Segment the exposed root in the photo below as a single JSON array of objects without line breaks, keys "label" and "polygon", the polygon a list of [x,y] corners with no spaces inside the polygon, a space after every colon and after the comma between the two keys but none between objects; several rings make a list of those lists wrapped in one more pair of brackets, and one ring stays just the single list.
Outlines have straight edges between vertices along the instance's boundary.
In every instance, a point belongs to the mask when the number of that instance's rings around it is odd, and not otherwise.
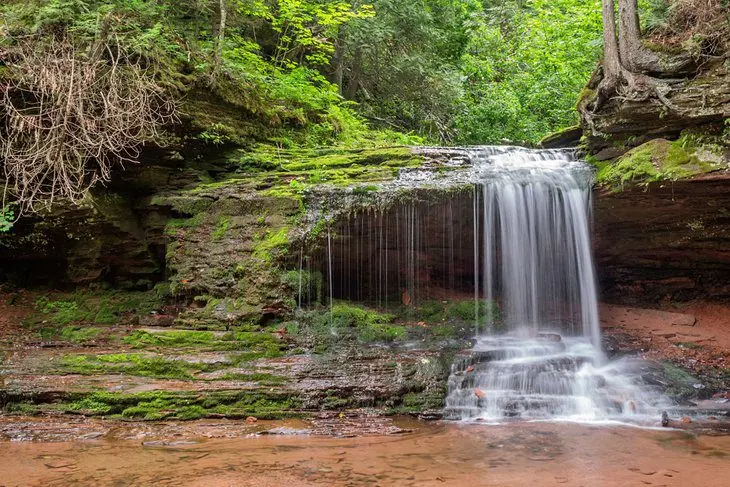
[{"label": "exposed root", "polygon": [[579,110],[583,119],[588,125],[594,135],[600,134],[595,127],[595,116],[605,104],[612,100],[635,102],[643,102],[655,98],[670,111],[676,113],[680,111],[667,96],[672,90],[668,83],[656,78],[643,74],[634,73],[622,67],[617,74],[612,76],[604,76],[600,81],[596,90],[596,95],[593,100],[580,106]]},{"label": "exposed root", "polygon": [[2,54],[10,76],[4,78],[5,85],[0,89],[0,158],[2,158],[5,184],[2,203],[13,202],[18,206],[18,215],[51,206],[56,199],[63,199],[79,203],[93,184],[110,181],[112,167],[137,159],[140,144],[157,139],[165,124],[176,121],[175,105],[157,84],[153,75],[141,63],[120,49],[115,39],[99,42],[89,55],[65,39],[44,44],[31,40],[22,42]]}]

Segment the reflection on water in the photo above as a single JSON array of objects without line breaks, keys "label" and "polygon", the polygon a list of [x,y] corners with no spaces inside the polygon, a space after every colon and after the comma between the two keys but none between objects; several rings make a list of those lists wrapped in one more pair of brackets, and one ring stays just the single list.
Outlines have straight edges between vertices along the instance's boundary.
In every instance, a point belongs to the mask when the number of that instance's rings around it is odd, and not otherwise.
[{"label": "reflection on water", "polygon": [[616,428],[548,423],[518,423],[510,425],[490,426],[470,424],[421,424],[413,433],[383,437],[337,439],[305,436],[257,436],[246,438],[190,441],[186,438],[149,442],[95,440],[82,442],[48,443],[0,443],[0,485],[111,485],[289,486],[330,485],[345,486],[542,485],[628,486],[647,485],[685,486],[725,486],[730,467],[730,437],[695,437],[679,431],[656,431],[633,428]]}]

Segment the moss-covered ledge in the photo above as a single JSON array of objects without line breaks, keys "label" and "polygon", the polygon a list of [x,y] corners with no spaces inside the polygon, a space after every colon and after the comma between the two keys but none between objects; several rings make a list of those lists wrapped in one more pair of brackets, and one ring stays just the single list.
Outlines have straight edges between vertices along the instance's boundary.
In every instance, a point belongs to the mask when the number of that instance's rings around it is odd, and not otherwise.
[{"label": "moss-covered ledge", "polygon": [[728,162],[723,144],[718,139],[688,133],[673,141],[661,138],[654,139],[635,147],[613,161],[592,161],[597,168],[596,181],[598,186],[610,192],[617,192],[631,186],[644,185],[654,182],[688,179],[715,171],[727,170]]}]

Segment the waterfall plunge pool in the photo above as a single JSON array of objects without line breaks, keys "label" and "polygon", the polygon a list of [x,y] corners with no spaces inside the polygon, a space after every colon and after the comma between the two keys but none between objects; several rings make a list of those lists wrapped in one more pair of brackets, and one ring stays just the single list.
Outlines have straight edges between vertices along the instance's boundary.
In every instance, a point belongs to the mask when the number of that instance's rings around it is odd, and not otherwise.
[{"label": "waterfall plunge pool", "polygon": [[4,443],[0,449],[0,480],[7,486],[90,485],[254,486],[505,486],[631,486],[644,485],[725,487],[730,463],[730,436],[698,436],[679,431],[658,431],[621,427],[607,428],[587,425],[525,422],[498,426],[456,423],[410,423],[413,432],[389,436],[346,438],[328,438],[305,436],[258,436],[228,439],[204,438],[213,432],[208,424],[192,436],[175,436],[165,441],[145,441],[133,425],[119,426],[115,436],[130,438],[126,440],[101,439],[59,443],[37,442]]}]

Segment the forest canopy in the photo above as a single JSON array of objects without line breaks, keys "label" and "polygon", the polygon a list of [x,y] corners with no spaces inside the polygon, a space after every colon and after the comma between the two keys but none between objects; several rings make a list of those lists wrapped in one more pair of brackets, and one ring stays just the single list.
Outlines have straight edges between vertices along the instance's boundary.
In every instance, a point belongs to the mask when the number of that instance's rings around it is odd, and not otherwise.
[{"label": "forest canopy", "polygon": [[[201,85],[244,108],[253,116],[265,121],[265,126],[285,129],[275,134],[285,142],[312,145],[359,138],[365,125],[420,136],[431,142],[452,143],[535,142],[551,131],[576,123],[575,100],[595,64],[601,49],[600,0],[426,0],[408,3],[398,0],[349,1],[337,0],[44,0],[36,2],[8,1],[0,9],[4,25],[2,30],[3,62],[12,64],[12,48],[21,39],[33,39],[39,48],[53,39],[69,39],[80,49],[87,49],[104,35],[155,72],[157,82],[177,98]],[[214,141],[227,136],[225,124],[210,124],[207,136]]]}]

